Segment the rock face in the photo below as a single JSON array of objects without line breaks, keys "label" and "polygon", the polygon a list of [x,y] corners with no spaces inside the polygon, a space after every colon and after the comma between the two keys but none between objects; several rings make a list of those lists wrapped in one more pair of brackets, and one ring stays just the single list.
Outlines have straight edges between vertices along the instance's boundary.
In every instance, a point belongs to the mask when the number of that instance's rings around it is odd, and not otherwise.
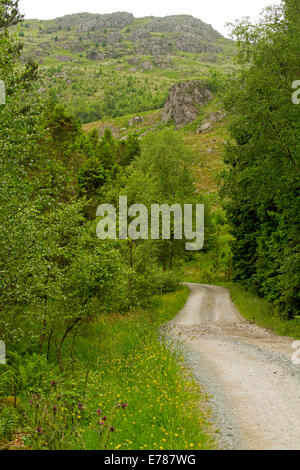
[{"label": "rock face", "polygon": [[191,33],[185,33],[178,36],[176,40],[176,45],[178,49],[183,52],[194,53],[204,53],[208,52],[217,53],[221,52],[221,48],[216,46],[212,43],[206,40],[202,40],[198,35]]},{"label": "rock face", "polygon": [[147,55],[155,56],[166,55],[170,53],[174,49],[171,42],[169,44],[168,40],[160,38],[152,37],[152,38],[138,42],[136,47],[135,48],[135,53],[141,55]]},{"label": "rock face", "polygon": [[211,25],[205,23],[199,19],[193,17],[189,15],[175,15],[171,16],[167,16],[162,18],[155,18],[151,20],[148,24],[148,29],[152,32],[160,33],[164,33],[168,32],[173,34],[176,33],[189,33],[193,32],[199,36],[203,39],[210,40],[222,38],[222,35],[213,29]]},{"label": "rock face", "polygon": [[212,98],[211,92],[206,87],[200,80],[181,82],[173,85],[170,90],[167,100],[162,113],[162,122],[166,123],[173,119],[178,130],[187,124],[193,122],[197,117],[199,113],[198,106],[202,106]]},{"label": "rock face", "polygon": [[87,13],[68,15],[57,19],[56,22],[63,28],[69,27],[74,28],[79,32],[92,31],[98,30],[102,31],[106,28],[111,28],[120,30],[132,24],[134,20],[134,16],[130,13],[124,12],[116,12],[116,13],[100,15],[86,14]]}]

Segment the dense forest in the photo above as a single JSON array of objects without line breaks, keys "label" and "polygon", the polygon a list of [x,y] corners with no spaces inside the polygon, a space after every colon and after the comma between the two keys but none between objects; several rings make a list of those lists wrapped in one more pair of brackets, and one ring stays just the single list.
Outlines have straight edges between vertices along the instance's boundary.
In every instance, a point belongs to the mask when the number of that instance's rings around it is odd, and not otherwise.
[{"label": "dense forest", "polygon": [[300,25],[299,2],[293,0],[284,2],[283,9],[275,7],[268,10],[264,19],[255,27],[245,22],[238,24],[235,33],[240,49],[240,58],[242,63],[251,64],[250,68],[246,67],[232,89],[228,93],[225,100],[226,106],[233,118],[230,127],[232,142],[227,148],[224,161],[230,165],[230,172],[225,176],[224,194],[230,199],[226,205],[235,240],[232,247],[233,253],[234,277],[253,287],[270,301],[276,304],[279,311],[291,316],[296,315],[300,309],[300,275],[299,240],[300,230],[299,220],[300,188],[299,172],[300,142],[300,119],[299,106],[292,101],[293,84],[299,75],[300,65],[299,59]]},{"label": "dense forest", "polygon": [[[82,102],[76,116],[52,92],[42,98],[36,87],[40,69],[33,60],[21,65],[22,38],[10,34],[10,27],[23,24],[16,0],[1,0],[0,5],[0,79],[6,84],[6,105],[0,105],[0,337],[7,347],[7,364],[0,367],[0,447],[35,449],[147,449],[211,448],[212,443],[206,432],[206,418],[198,405],[199,387],[184,371],[177,353],[170,352],[156,335],[159,326],[171,319],[184,303],[187,293],[180,286],[186,266],[210,259],[209,281],[233,279],[265,299],[274,314],[290,320],[299,313],[300,277],[299,237],[300,183],[299,179],[300,121],[299,105],[292,103],[293,83],[299,76],[300,13],[298,0],[285,0],[281,7],[270,8],[258,26],[243,21],[235,25],[234,34],[239,51],[239,66],[233,79],[231,75],[214,74],[209,87],[227,111],[229,135],[225,150],[220,193],[195,190],[194,153],[181,132],[174,130],[173,123],[157,126],[154,132],[142,137],[133,131],[125,140],[106,128],[100,138],[97,130],[86,131],[80,122],[105,116],[112,117],[160,108],[166,94],[153,95],[146,85],[136,97],[137,84],[131,79],[113,90],[107,89],[102,104],[85,110]],[[96,210],[99,204],[108,202],[116,206],[121,195],[127,196],[129,205],[139,202],[149,208],[153,204],[205,204],[205,246],[201,255],[185,251],[185,240],[174,240],[174,226],[169,240],[99,240],[96,236]]]}]

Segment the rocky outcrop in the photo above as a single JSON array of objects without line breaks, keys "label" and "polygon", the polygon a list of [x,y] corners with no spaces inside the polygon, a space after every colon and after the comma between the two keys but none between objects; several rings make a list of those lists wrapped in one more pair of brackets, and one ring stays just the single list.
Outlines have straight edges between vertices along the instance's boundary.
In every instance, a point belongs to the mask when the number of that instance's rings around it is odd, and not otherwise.
[{"label": "rocky outcrop", "polygon": [[148,39],[151,38],[151,34],[147,30],[143,29],[138,29],[134,31],[133,31],[130,37],[130,39],[132,42],[136,42],[144,39]]},{"label": "rocky outcrop", "polygon": [[144,40],[138,43],[135,51],[137,54],[144,55],[149,55],[156,56],[165,55],[171,52],[172,50],[172,45],[168,40],[160,38],[154,37],[153,37],[148,40]]},{"label": "rocky outcrop", "polygon": [[192,81],[182,82],[173,85],[170,90],[167,100],[162,113],[162,122],[166,123],[173,119],[176,127],[178,129],[195,120],[199,113],[199,106],[202,106],[212,98],[211,92],[206,87],[201,80],[196,80]]},{"label": "rocky outcrop", "polygon": [[221,49],[210,42],[202,39],[195,34],[189,33],[184,33],[186,34],[179,35],[175,42],[178,49],[183,52],[194,53],[199,53],[212,52],[217,53],[221,52]]},{"label": "rocky outcrop", "polygon": [[127,26],[131,25],[134,21],[134,17],[131,13],[123,12],[116,12],[118,13],[99,15],[85,14],[81,14],[69,15],[58,19],[60,27],[65,28],[71,27],[75,28],[79,32],[83,32],[108,29],[116,29],[121,30]]},{"label": "rocky outcrop", "polygon": [[128,60],[128,64],[131,65],[139,65],[140,61],[140,58],[135,56],[129,59]]},{"label": "rocky outcrop", "polygon": [[197,134],[198,134],[209,131],[213,126],[213,124],[222,120],[226,117],[226,113],[224,112],[213,112],[215,113],[211,113],[208,117],[207,116],[204,120],[201,125],[197,130]]},{"label": "rocky outcrop", "polygon": [[202,38],[208,40],[214,40],[222,38],[221,34],[214,30],[211,25],[205,23],[199,19],[193,17],[189,15],[174,15],[172,16],[168,16],[161,18],[155,18],[148,23],[148,30],[152,32],[161,33],[184,33],[182,32],[190,33],[192,32]]},{"label": "rocky outcrop", "polygon": [[152,63],[148,61],[144,61],[142,64],[142,68],[146,71],[150,71],[153,70],[154,67],[153,67]]}]

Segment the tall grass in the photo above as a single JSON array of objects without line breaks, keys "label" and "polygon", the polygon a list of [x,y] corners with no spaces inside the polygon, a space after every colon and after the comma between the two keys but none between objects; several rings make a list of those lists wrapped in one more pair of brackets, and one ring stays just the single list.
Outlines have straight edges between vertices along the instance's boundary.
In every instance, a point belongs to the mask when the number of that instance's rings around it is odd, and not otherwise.
[{"label": "tall grass", "polygon": [[[106,416],[115,430],[108,435],[107,449],[147,449],[156,450],[209,449],[212,445],[212,440],[208,433],[207,414],[203,405],[205,398],[199,387],[180,364],[180,356],[170,352],[159,339],[157,331],[160,325],[171,319],[185,303],[188,293],[188,289],[182,289],[176,293],[166,295],[158,301],[155,308],[125,316],[117,315],[102,315],[85,338],[80,339],[80,358],[90,367],[96,358],[96,364],[89,376],[87,387],[87,398],[85,406],[94,411],[94,420],[83,425],[82,430],[86,449],[99,449],[99,442],[97,434],[97,410],[101,410],[101,417]],[[116,403],[123,403],[123,407],[115,408]]]},{"label": "tall grass", "polygon": [[254,293],[246,289],[238,283],[232,282],[219,283],[219,284],[230,289],[231,297],[242,316],[244,316],[247,320],[255,322],[257,325],[271,330],[277,334],[283,336],[294,337],[292,338],[300,339],[300,318],[288,319],[283,317],[276,312],[275,308],[264,299],[259,297]]},{"label": "tall grass", "polygon": [[[12,434],[22,436],[20,447],[38,450],[70,450],[74,449],[93,450],[107,449],[112,450],[162,450],[209,449],[214,446],[206,403],[206,396],[182,364],[181,352],[167,349],[159,333],[159,327],[174,317],[186,301],[189,292],[187,288],[181,288],[177,292],[157,297],[147,309],[136,311],[126,315],[116,314],[101,314],[95,323],[88,325],[84,331],[67,341],[63,353],[65,372],[61,374],[55,362],[47,363],[46,357],[35,354],[26,358],[7,372],[7,390],[0,399],[0,427],[6,423],[4,412],[8,409],[9,417],[17,416]],[[11,434],[4,432],[2,447],[14,448],[15,444],[10,444]],[[18,386],[17,400],[9,396],[11,388],[10,377]],[[39,369],[39,379],[35,377]]]}]

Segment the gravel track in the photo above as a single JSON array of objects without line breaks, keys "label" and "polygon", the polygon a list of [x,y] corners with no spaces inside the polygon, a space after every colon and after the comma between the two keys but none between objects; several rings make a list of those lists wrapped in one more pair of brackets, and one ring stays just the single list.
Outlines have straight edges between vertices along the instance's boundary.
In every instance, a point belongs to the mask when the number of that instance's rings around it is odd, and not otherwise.
[{"label": "gravel track", "polygon": [[228,290],[221,287],[198,284],[185,284],[190,288],[191,293],[185,306],[167,326],[171,339],[183,347],[187,364],[196,378],[204,387],[206,392],[211,395],[210,404],[213,413],[212,418],[214,425],[219,431],[219,447],[224,449],[281,450],[300,450],[300,365],[294,365],[291,359],[293,339],[278,336],[243,319],[232,302]]}]

